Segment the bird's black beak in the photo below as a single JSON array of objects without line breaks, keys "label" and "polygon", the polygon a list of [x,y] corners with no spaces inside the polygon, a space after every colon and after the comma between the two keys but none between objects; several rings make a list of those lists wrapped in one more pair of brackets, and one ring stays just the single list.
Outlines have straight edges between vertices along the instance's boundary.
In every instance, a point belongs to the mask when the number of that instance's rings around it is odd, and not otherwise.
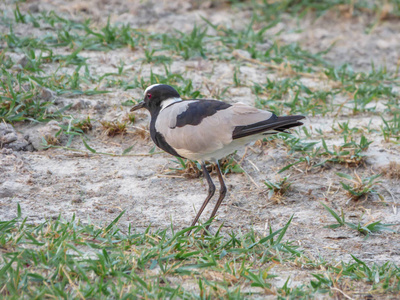
[{"label": "bird's black beak", "polygon": [[135,111],[139,109],[144,108],[145,104],[145,102],[143,101],[141,102],[136,105],[132,107],[130,111]]}]

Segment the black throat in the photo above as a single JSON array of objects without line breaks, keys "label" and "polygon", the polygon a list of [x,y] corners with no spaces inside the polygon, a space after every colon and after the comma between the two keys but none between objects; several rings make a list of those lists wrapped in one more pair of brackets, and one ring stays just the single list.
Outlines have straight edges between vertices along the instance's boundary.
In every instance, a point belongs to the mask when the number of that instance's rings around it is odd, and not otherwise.
[{"label": "black throat", "polygon": [[166,141],[164,137],[161,133],[156,130],[155,125],[158,116],[161,109],[161,107],[151,112],[150,131],[150,135],[153,141],[157,146],[171,155],[179,157],[184,158],[177,153]]}]

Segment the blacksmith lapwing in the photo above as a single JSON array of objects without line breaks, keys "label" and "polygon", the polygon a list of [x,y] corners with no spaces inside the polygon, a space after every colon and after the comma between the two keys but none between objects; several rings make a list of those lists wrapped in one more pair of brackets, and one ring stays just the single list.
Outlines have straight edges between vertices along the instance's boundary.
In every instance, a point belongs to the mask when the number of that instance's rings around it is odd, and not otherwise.
[{"label": "blacksmith lapwing", "polygon": [[227,191],[219,165],[219,160],[233,152],[241,146],[248,144],[262,138],[267,135],[283,132],[290,128],[303,125],[299,120],[306,118],[300,115],[286,116],[279,117],[271,112],[257,109],[242,103],[229,104],[222,101],[206,99],[182,100],[179,94],[173,87],[163,84],[155,84],[148,87],[144,92],[144,100],[130,110],[134,111],[143,108],[147,109],[151,114],[150,133],[152,139],[157,146],[172,155],[183,158],[199,161],[209,186],[208,195],[190,226],[194,226],[215,192],[215,187],[205,165],[206,161],[216,163],[218,178],[221,186],[219,197],[210,217],[213,218],[225,196]]}]

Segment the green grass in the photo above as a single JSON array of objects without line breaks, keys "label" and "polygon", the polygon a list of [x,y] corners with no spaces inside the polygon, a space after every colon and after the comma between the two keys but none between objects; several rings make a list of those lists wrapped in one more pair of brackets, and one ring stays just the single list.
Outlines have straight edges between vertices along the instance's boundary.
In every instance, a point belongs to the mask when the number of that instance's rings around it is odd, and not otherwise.
[{"label": "green grass", "polygon": [[[223,237],[219,231],[212,235],[198,236],[207,224],[177,231],[173,228],[153,231],[149,228],[139,232],[130,226],[123,229],[117,225],[123,218],[123,211],[107,226],[84,223],[74,217],[69,221],[58,219],[38,224],[28,224],[27,219],[23,219],[21,210],[18,205],[18,215],[15,219],[0,222],[0,245],[3,250],[1,256],[0,278],[1,294],[3,299],[50,297],[75,298],[94,298],[98,299],[144,297],[149,299],[172,298],[197,298],[200,294],[207,298],[216,298],[258,297],[272,293],[279,297],[288,296],[297,297],[301,295],[309,297],[315,293],[335,293],[331,288],[337,283],[350,278],[379,292],[382,287],[387,291],[396,292],[400,290],[399,280],[400,270],[397,266],[389,262],[381,266],[374,265],[370,266],[355,257],[353,262],[334,266],[308,258],[293,242],[283,240],[293,217],[280,229],[273,231],[271,227],[268,235],[261,236],[253,231],[247,233],[233,232]],[[313,274],[314,279],[305,284],[289,288],[286,282],[283,286],[272,289],[275,268],[286,262],[317,267],[323,264],[327,271]],[[189,236],[184,235],[190,228],[195,231]],[[185,277],[185,285],[181,284],[181,276]],[[259,287],[250,291],[245,287]]]},{"label": "green grass", "polygon": [[346,190],[353,200],[357,200],[363,197],[368,198],[369,195],[376,194],[380,194],[375,190],[375,186],[379,185],[382,181],[376,181],[377,178],[381,177],[381,174],[377,174],[366,178],[361,178],[355,171],[354,177],[348,174],[337,172],[339,173],[335,173],[340,177],[345,179],[352,184],[348,184],[341,181],[340,183],[345,191]]},{"label": "green grass", "polygon": [[394,112],[393,117],[392,119],[388,120],[387,120],[383,117],[382,116],[383,124],[382,126],[381,124],[381,131],[385,141],[392,141],[396,143],[398,143],[398,142],[400,138],[400,115],[398,112]]},{"label": "green grass", "polygon": [[[0,224],[1,235],[0,244],[2,248],[7,250],[2,256],[2,266],[0,270],[0,284],[7,289],[1,291],[4,298],[53,296],[58,297],[86,297],[104,298],[133,295],[139,295],[153,299],[167,297],[182,298],[191,298],[196,294],[186,289],[175,280],[182,276],[189,276],[195,290],[211,295],[217,295],[221,291],[241,295],[248,294],[240,291],[240,283],[248,285],[270,287],[264,276],[270,269],[261,265],[274,260],[280,261],[291,260],[301,253],[289,242],[284,242],[283,237],[292,219],[282,228],[265,237],[259,237],[253,232],[246,234],[232,234],[228,237],[224,237],[219,234],[194,238],[205,227],[199,226],[194,228],[194,235],[184,236],[188,229],[177,232],[172,229],[153,232],[148,228],[143,232],[138,232],[129,226],[124,231],[116,226],[119,219],[123,216],[123,212],[107,226],[101,227],[89,224],[83,224],[73,217],[70,221],[57,220],[31,226],[21,217]],[[214,280],[207,279],[207,273],[212,271],[221,276]],[[232,288],[232,283],[238,286]],[[254,271],[260,267],[260,271]]]},{"label": "green grass", "polygon": [[368,238],[370,234],[379,233],[386,231],[394,231],[390,228],[397,224],[384,224],[380,221],[369,222],[362,224],[361,222],[355,223],[345,221],[345,215],[342,209],[340,215],[335,211],[333,209],[322,203],[321,203],[328,212],[336,219],[337,223],[326,226],[324,227],[328,228],[335,229],[342,226],[346,226],[351,229],[356,230],[362,234],[366,235],[366,238]]},{"label": "green grass", "polygon": [[[280,169],[279,174],[298,164],[304,164],[306,170],[328,164],[342,164],[351,167],[356,167],[365,163],[366,155],[365,153],[373,142],[368,140],[363,134],[359,139],[343,133],[343,144],[328,146],[326,142],[325,138],[321,138],[320,142],[314,141],[310,141],[306,139],[296,137],[292,135],[284,133],[280,133],[276,135],[263,140],[271,141],[282,140],[284,145],[292,156],[289,164]],[[309,135],[307,129],[303,129],[306,136]]]},{"label": "green grass", "polygon": [[290,189],[291,183],[289,180],[289,176],[288,176],[274,182],[266,180],[264,183],[267,187],[268,191],[268,198],[271,199],[275,196],[277,198],[284,196]]},{"label": "green grass", "polygon": [[174,35],[168,34],[163,34],[161,37],[161,41],[163,48],[181,56],[183,59],[187,60],[190,58],[198,56],[206,58],[206,51],[204,48],[204,40],[207,34],[207,28],[201,29],[195,25],[192,31],[188,34],[178,31]]},{"label": "green grass", "polygon": [[[227,59],[233,49],[243,49],[248,51],[253,59],[262,63],[266,63],[275,68],[282,66],[289,74],[288,78],[272,80],[268,79],[266,84],[253,83],[251,87],[257,99],[257,106],[267,107],[277,113],[298,113],[312,115],[326,115],[338,110],[334,100],[338,96],[352,97],[339,107],[339,111],[348,110],[355,114],[366,112],[376,113],[376,107],[370,104],[386,99],[389,112],[398,106],[398,93],[393,91],[391,84],[396,81],[396,77],[384,69],[372,70],[368,73],[353,71],[349,65],[335,68],[322,58],[329,49],[316,54],[303,49],[297,44],[279,44],[274,40],[279,36],[268,36],[268,30],[276,25],[276,21],[271,21],[262,27],[254,15],[246,27],[239,31],[213,24],[207,20],[205,26],[195,26],[189,34],[178,31],[171,34],[153,34],[121,24],[115,25],[109,22],[99,29],[95,29],[89,19],[81,22],[67,19],[53,12],[43,12],[35,16],[31,14],[25,15],[16,7],[14,11],[14,20],[3,18],[10,28],[10,32],[0,35],[0,40],[6,45],[1,54],[3,78],[10,78],[13,85],[32,81],[37,85],[51,89],[58,95],[67,95],[71,97],[78,95],[94,95],[108,92],[112,89],[121,89],[145,88],[148,84],[159,83],[169,83],[178,86],[178,90],[183,96],[193,98],[201,96],[200,91],[196,90],[192,91],[191,81],[183,79],[182,74],[171,74],[167,67],[172,61],[168,53],[180,56],[183,60],[193,59],[199,56],[210,59]],[[152,72],[149,79],[136,76],[124,69],[123,61],[116,72],[93,77],[83,51],[111,51],[122,47],[143,48],[145,57],[137,59],[145,64],[157,65],[162,64],[166,65],[164,74]],[[4,120],[9,122],[24,120],[24,117],[41,120],[51,119],[43,114],[48,103],[40,104],[36,112],[22,112],[23,108],[13,112],[11,108],[19,105],[31,106],[28,100],[35,97],[31,91],[14,100],[14,104],[5,104],[0,115]],[[328,90],[311,89],[299,80],[306,72],[317,78],[322,74],[338,84]],[[44,35],[35,37],[15,35],[13,28],[20,23],[27,24],[31,23],[40,30],[44,26],[51,26]],[[5,55],[9,52],[20,51],[25,53],[24,73],[19,73],[19,80],[12,68],[17,64]],[[66,55],[54,54],[53,48],[66,47],[71,48],[71,53]],[[284,10],[297,5],[304,6],[312,5],[307,2],[296,4],[289,1],[279,9]],[[51,75],[44,70],[50,64],[59,65]],[[248,86],[244,81],[239,83],[236,70],[234,76],[234,86]],[[214,93],[217,98],[223,97],[228,87],[224,87]],[[208,34],[208,26],[217,31],[215,35]],[[9,98],[5,92],[2,96],[6,102]],[[267,43],[269,45],[260,48],[259,44]],[[70,69],[75,65],[75,71]],[[157,55],[160,50],[163,54]],[[7,89],[11,90],[10,83]]]}]

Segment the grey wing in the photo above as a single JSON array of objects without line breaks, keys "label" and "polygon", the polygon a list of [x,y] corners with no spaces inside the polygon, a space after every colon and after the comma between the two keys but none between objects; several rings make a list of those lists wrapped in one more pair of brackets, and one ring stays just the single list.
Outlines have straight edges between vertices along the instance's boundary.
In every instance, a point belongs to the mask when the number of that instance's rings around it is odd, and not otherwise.
[{"label": "grey wing", "polygon": [[[157,130],[164,136],[165,140],[170,146],[174,148],[177,153],[183,157],[194,159],[199,159],[203,153],[208,153],[224,147],[224,145],[229,144],[232,140],[232,128],[227,119],[227,115],[219,112],[209,117],[204,118],[199,125],[187,125],[180,127],[175,127],[177,115],[182,111],[183,107],[174,107],[174,109],[166,109],[161,112],[157,119],[156,126]],[[176,106],[177,104],[172,105]]]},{"label": "grey wing", "polygon": [[232,142],[232,134],[235,127],[247,125],[265,120],[271,117],[272,113],[259,110],[253,107],[248,106],[241,103],[237,103],[225,109],[217,111],[216,113],[203,119],[199,125],[186,125],[182,127],[175,127],[177,116],[185,110],[187,106],[191,101],[182,101],[184,102],[175,104],[160,112],[156,125],[157,130],[163,135],[167,143],[175,149],[178,154],[184,157],[192,159],[198,159],[206,153],[211,153],[220,150]]},{"label": "grey wing", "polygon": [[232,109],[232,124],[234,127],[239,126],[244,126],[256,123],[270,119],[273,115],[273,113],[266,111],[260,110],[254,107],[249,106],[239,102],[234,104],[231,109]]}]

